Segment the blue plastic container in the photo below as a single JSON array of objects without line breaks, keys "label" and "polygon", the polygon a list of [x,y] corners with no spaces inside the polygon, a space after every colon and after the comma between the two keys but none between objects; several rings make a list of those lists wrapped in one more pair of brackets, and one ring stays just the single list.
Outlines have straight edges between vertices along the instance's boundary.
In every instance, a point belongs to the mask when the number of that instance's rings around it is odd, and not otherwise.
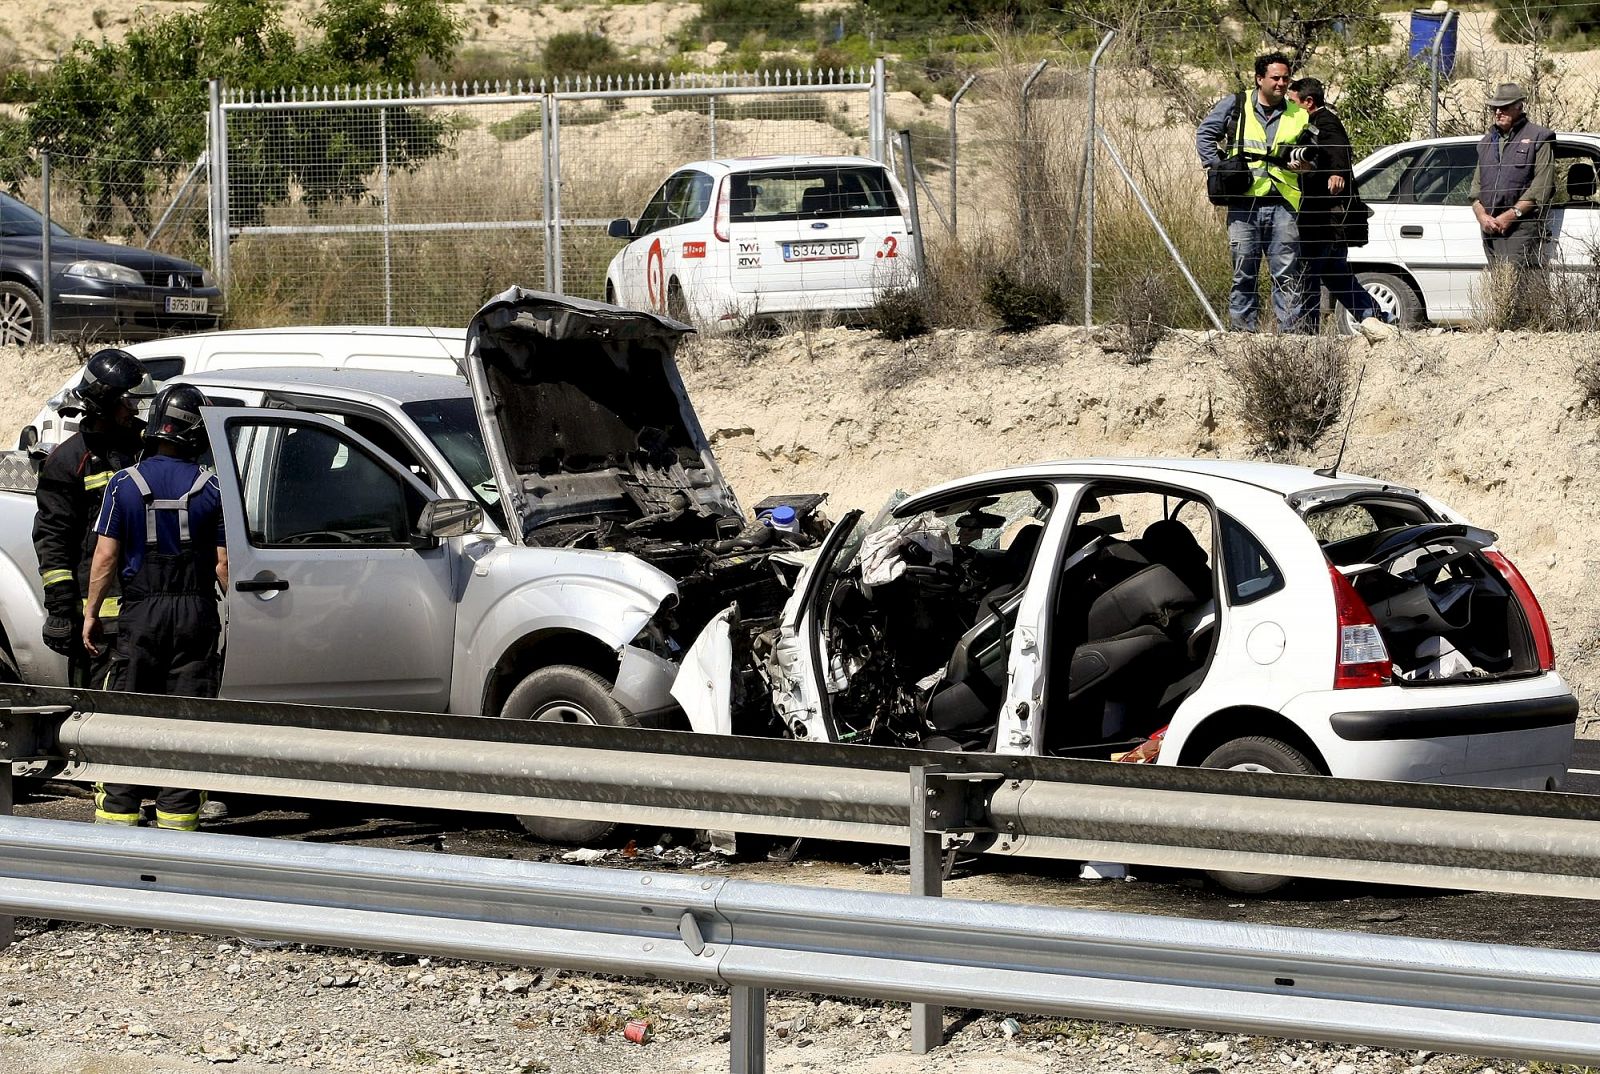
[{"label": "blue plastic container", "polygon": [[1439,48],[1438,61],[1440,73],[1447,76],[1452,72],[1456,60],[1459,16],[1451,17],[1451,13],[1435,14],[1429,10],[1416,9],[1410,13],[1408,56],[1427,65],[1432,59],[1432,50],[1445,20],[1450,18],[1450,24],[1444,31]]}]

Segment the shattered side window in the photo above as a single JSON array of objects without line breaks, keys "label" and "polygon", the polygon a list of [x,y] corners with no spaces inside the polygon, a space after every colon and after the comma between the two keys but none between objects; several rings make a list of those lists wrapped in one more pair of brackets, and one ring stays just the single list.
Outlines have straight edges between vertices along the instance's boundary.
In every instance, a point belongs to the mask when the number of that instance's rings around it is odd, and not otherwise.
[{"label": "shattered side window", "polygon": [[1225,577],[1232,605],[1239,606],[1258,600],[1283,588],[1285,584],[1281,572],[1259,540],[1239,522],[1225,513],[1219,513],[1220,517]]}]

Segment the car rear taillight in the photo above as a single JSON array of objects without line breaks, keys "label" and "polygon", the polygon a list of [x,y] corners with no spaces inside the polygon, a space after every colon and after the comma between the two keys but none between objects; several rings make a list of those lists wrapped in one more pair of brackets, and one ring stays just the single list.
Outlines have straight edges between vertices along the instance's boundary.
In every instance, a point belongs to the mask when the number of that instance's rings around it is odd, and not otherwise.
[{"label": "car rear taillight", "polygon": [[1392,673],[1392,664],[1380,631],[1368,607],[1346,577],[1330,562],[1329,569],[1335,597],[1338,632],[1338,648],[1334,678],[1334,689],[1362,688],[1389,685]]},{"label": "car rear taillight", "polygon": [[730,241],[731,205],[731,176],[725,176],[720,180],[714,217],[714,236],[718,241],[725,242]]},{"label": "car rear taillight", "polygon": [[1483,554],[1499,573],[1518,600],[1532,632],[1539,666],[1542,671],[1549,671],[1554,669],[1554,651],[1553,638],[1548,621],[1530,587],[1520,572],[1506,556],[1496,551],[1485,551]]}]

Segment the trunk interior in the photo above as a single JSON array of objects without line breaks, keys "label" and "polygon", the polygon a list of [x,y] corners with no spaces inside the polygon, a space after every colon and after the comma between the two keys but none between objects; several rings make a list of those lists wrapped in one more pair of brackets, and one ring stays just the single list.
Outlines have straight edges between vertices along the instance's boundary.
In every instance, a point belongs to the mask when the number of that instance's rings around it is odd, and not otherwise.
[{"label": "trunk interior", "polygon": [[1342,571],[1372,613],[1393,662],[1396,685],[1417,686],[1511,678],[1540,672],[1531,628],[1525,610],[1505,579],[1483,552],[1494,543],[1495,534],[1475,527],[1441,521],[1422,501],[1387,495],[1343,502],[1308,512],[1305,520],[1317,535],[1330,562]]}]

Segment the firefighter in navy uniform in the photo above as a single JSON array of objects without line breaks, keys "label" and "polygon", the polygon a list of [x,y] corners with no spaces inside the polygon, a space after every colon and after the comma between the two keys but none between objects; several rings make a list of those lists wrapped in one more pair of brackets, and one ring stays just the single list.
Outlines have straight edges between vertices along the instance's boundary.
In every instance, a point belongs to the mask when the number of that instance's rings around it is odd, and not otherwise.
[{"label": "firefighter in navy uniform", "polygon": [[[75,409],[81,414],[78,432],[56,447],[44,461],[38,479],[33,540],[42,578],[46,618],[41,637],[46,647],[69,658],[69,683],[74,687],[104,689],[108,660],[91,656],[80,641],[83,610],[96,534],[93,529],[111,475],[133,462],[139,446],[141,425],[137,412],[140,391],[149,387],[145,368],[131,353],[115,348],[99,350],[86,361],[74,398],[63,405],[63,414]],[[114,633],[117,620],[117,589],[111,588],[98,615],[106,624],[107,633]]]},{"label": "firefighter in navy uniform", "polygon": [[[195,386],[179,384],[163,388],[152,404],[144,437],[147,447],[142,461],[113,476],[99,518],[88,593],[91,609],[120,576],[122,595],[119,629],[112,653],[111,683],[115,689],[151,694],[214,697],[218,687],[218,647],[221,627],[214,584],[229,584],[219,484],[215,473],[196,462],[206,447],[201,411],[207,400]],[[204,797],[199,791],[164,788],[155,794],[157,827],[189,831],[197,830]],[[138,824],[145,788],[105,784],[96,789],[96,823]],[[85,614],[82,643],[96,655],[107,646],[98,616]]]}]

